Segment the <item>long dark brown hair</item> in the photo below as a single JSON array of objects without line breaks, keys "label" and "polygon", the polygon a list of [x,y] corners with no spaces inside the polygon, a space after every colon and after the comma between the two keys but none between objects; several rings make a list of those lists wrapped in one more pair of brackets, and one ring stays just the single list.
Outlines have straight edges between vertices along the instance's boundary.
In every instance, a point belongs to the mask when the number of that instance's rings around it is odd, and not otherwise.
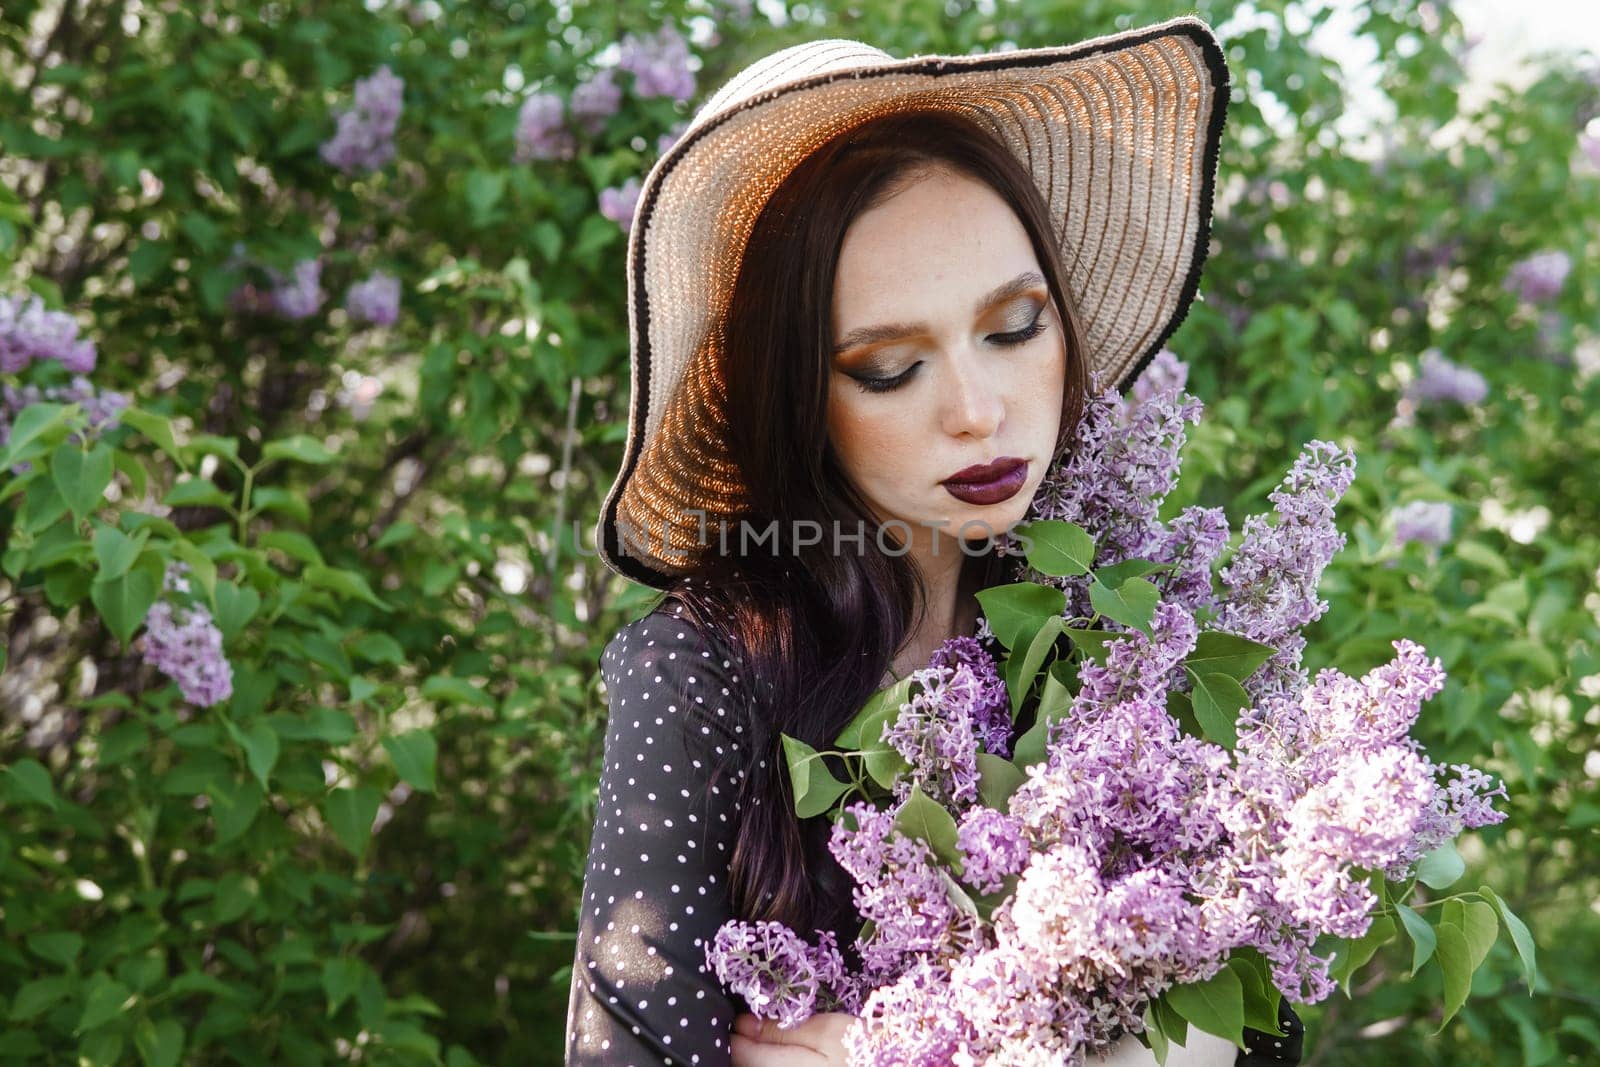
[{"label": "long dark brown hair", "polygon": [[[900,645],[924,612],[921,576],[910,555],[883,552],[875,536],[878,523],[845,474],[829,441],[826,410],[832,346],[832,300],[837,262],[847,229],[860,213],[892,196],[931,166],[942,165],[986,183],[1009,204],[1028,234],[1062,323],[1067,357],[1062,417],[1053,462],[1069,449],[1088,385],[1079,320],[1067,296],[1052,218],[1024,165],[984,127],[958,113],[919,110],[880,116],[839,135],[805,158],[769,198],[746,246],[720,339],[727,396],[727,446],[742,470],[750,501],[749,524],[764,531],[776,520],[776,539],[750,551],[704,551],[690,582],[670,589],[699,625],[728,633],[756,702],[750,747],[729,756],[743,765],[742,814],[728,879],[734,913],[745,919],[776,919],[807,935],[815,928],[837,929],[853,912],[848,881],[826,853],[828,820],[796,818],[779,736],[783,732],[824,750],[881,681]],[[980,590],[1004,581],[1007,560],[991,550],[965,559],[963,578]],[[791,536],[799,520],[813,520],[829,535],[810,546]],[[863,549],[850,542],[835,552],[831,531],[867,531]]]}]

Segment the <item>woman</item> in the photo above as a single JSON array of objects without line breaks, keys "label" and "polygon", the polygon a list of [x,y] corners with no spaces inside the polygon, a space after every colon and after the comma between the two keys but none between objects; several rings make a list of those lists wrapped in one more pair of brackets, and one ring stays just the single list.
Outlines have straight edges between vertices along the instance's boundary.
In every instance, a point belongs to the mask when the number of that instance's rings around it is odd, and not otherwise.
[{"label": "woman", "polygon": [[[1201,22],[1186,19],[1069,48],[897,61],[855,42],[822,41],[783,50],[739,74],[710,100],[645,182],[629,250],[634,402],[624,469],[607,500],[597,539],[608,566],[669,593],[650,614],[622,629],[601,658],[610,716],[568,1008],[568,1063],[841,1064],[848,1016],[826,1013],[785,1032],[742,1013],[704,968],[705,945],[727,918],[780,919],[801,932],[833,931],[850,964],[859,923],[845,875],[827,851],[828,820],[795,818],[778,738],[784,732],[823,748],[874,690],[924,664],[940,642],[978,628],[977,591],[1007,579],[993,538],[1023,518],[1045,472],[1066,452],[1093,371],[1126,384],[1175,327],[1195,292],[1227,80],[1216,42]],[[1233,1063],[1231,1046],[1197,1033],[1169,1064]],[[1133,1037],[1123,1038],[1115,1063],[1154,1062]],[[1296,1040],[1266,1038],[1273,1060],[1298,1060]]]}]

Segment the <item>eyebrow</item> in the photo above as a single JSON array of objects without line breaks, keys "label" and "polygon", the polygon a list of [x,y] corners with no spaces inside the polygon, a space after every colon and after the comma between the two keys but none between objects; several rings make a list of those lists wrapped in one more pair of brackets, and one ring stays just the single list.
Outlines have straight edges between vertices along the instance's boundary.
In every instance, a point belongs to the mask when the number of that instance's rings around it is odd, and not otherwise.
[{"label": "eyebrow", "polygon": [[[833,349],[835,356],[861,346],[889,341],[927,331],[925,323],[887,323],[851,330],[838,340]],[[1029,271],[997,286],[978,302],[976,309],[979,314],[1008,299],[1044,282],[1044,278],[1039,272]]]}]

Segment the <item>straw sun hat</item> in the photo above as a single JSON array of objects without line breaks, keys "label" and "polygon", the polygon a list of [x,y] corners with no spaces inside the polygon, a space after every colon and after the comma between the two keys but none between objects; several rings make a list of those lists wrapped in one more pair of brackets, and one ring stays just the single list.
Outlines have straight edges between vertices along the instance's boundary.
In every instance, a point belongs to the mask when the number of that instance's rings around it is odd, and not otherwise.
[{"label": "straw sun hat", "polygon": [[769,194],[803,158],[833,136],[879,115],[909,109],[948,109],[977,119],[1007,144],[1033,175],[1052,216],[1067,272],[1068,295],[1080,311],[1091,369],[1125,387],[1178,326],[1194,296],[1207,248],[1217,153],[1229,88],[1223,49],[1205,22],[1186,17],[1070,45],[974,55],[895,58],[862,42],[829,39],[784,48],[738,72],[699,109],[678,141],[657,161],[643,182],[629,240],[627,269],[632,379],[629,431],[622,468],[603,505],[595,539],[599,555],[617,573],[662,589],[709,543],[715,551],[717,520],[741,515],[743,498],[738,467],[726,453],[715,325],[726,311],[745,242]]}]

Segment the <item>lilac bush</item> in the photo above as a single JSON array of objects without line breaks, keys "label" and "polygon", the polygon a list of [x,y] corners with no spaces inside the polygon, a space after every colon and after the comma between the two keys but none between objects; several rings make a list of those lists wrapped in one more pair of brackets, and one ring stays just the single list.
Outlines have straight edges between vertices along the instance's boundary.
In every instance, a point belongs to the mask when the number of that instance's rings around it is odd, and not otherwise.
[{"label": "lilac bush", "polygon": [[621,186],[608,188],[601,192],[598,197],[600,214],[615,222],[625,231],[630,230],[636,210],[642,182],[636,177],[630,177]]},{"label": "lilac bush", "polygon": [[1470,405],[1482,404],[1488,394],[1488,385],[1483,376],[1474,370],[1449,360],[1437,348],[1428,348],[1421,354],[1417,376],[1406,389],[1405,398],[1419,405],[1446,402]]},{"label": "lilac bush", "polygon": [[520,107],[514,138],[515,142],[514,161],[520,163],[536,160],[570,160],[576,152],[576,140],[565,124],[565,106],[560,96],[554,93],[544,92],[529,96]]},{"label": "lilac bush", "polygon": [[1435,547],[1448,543],[1451,536],[1452,512],[1449,504],[1435,501],[1413,501],[1394,509],[1395,539],[1398,545],[1416,542]]},{"label": "lilac bush", "polygon": [[1507,289],[1529,304],[1550,303],[1560,294],[1572,265],[1571,257],[1562,250],[1545,250],[1528,256],[1514,264],[1508,272],[1505,283]]}]

